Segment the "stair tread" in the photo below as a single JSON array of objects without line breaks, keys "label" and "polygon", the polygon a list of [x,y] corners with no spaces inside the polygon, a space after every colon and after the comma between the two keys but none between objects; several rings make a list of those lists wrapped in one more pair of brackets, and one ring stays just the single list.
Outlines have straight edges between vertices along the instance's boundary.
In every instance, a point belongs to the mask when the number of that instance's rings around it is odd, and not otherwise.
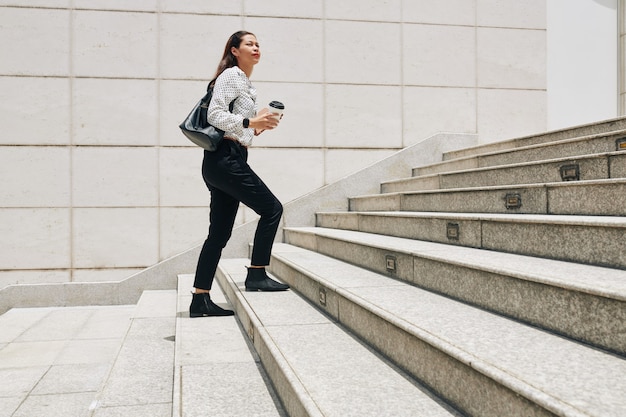
[{"label": "stair tread", "polygon": [[[175,377],[174,392],[174,415],[228,415],[276,417],[284,416],[282,409],[277,403],[269,390],[257,358],[252,351],[234,316],[222,317],[190,318],[188,311],[192,296],[190,291],[193,286],[193,274],[180,274],[178,281],[178,295],[176,329]],[[211,290],[211,300],[224,308],[230,308],[217,282]]]},{"label": "stair tread", "polygon": [[626,218],[617,216],[566,215],[526,214],[479,213],[432,212],[392,211],[370,211],[364,212],[352,211],[348,212],[344,211],[330,211],[317,213],[324,215],[339,215],[379,216],[383,215],[391,217],[426,218],[435,218],[467,220],[481,220],[497,222],[538,223],[543,223],[567,225],[594,226],[622,227],[626,228]]},{"label": "stair tread", "polygon": [[584,180],[578,181],[572,181],[545,183],[509,184],[511,185],[497,185],[461,188],[453,188],[429,190],[402,191],[385,193],[362,195],[350,197],[351,198],[370,198],[375,197],[384,198],[388,196],[395,195],[427,194],[440,193],[469,192],[493,190],[512,190],[524,188],[542,188],[547,186],[554,187],[571,187],[597,185],[626,184],[626,179],[622,178],[616,178],[614,179]]},{"label": "stair tread", "polygon": [[327,237],[345,240],[373,247],[382,247],[396,252],[416,254],[423,257],[471,267],[493,272],[505,272],[510,275],[532,281],[574,289],[588,293],[624,301],[626,300],[626,271],[603,267],[548,259],[467,247],[458,246],[347,230],[322,228],[318,227],[298,227],[285,230],[297,230]]},{"label": "stair tread", "polygon": [[[275,347],[274,351],[282,357],[288,372],[293,372],[319,413],[311,414],[329,417],[375,415],[413,416],[417,415],[440,416],[459,415],[392,366],[384,362],[378,355],[358,341],[293,291],[274,293],[238,292],[262,325]],[[229,275],[233,284],[241,288],[245,279],[245,270],[241,267],[249,261],[245,259],[228,259],[220,261],[220,269]]]},{"label": "stair tread", "polygon": [[[454,356],[465,363],[513,388],[517,392],[558,409],[564,408],[577,415],[623,415],[626,411],[626,378],[626,361],[618,357],[497,315],[433,293],[315,252],[285,244],[276,244],[273,255],[312,275],[324,285],[384,318],[400,328],[405,329]],[[454,253],[447,256],[453,259]]]},{"label": "stair tread", "polygon": [[[610,156],[626,155],[626,151],[617,151],[613,152],[607,152],[564,157],[558,158],[552,158],[548,159],[504,164],[472,168],[457,169],[408,177],[385,181],[381,184],[389,184],[406,182],[424,177],[436,177],[440,176],[479,172],[483,172],[513,168],[517,168],[530,167],[540,165],[548,165],[558,163],[573,161],[577,161],[583,159],[603,159]],[[448,160],[450,161],[445,161],[446,165],[455,160]]]}]

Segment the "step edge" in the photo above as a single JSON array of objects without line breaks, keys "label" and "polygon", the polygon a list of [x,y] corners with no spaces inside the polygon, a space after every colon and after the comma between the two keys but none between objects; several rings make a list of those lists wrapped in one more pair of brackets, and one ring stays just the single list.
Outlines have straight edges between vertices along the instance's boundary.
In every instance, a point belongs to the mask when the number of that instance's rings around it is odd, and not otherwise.
[{"label": "step edge", "polygon": [[343,217],[361,216],[372,217],[380,216],[413,218],[426,219],[440,219],[472,221],[505,222],[509,222],[533,224],[548,224],[582,226],[601,227],[626,228],[626,216],[611,216],[571,215],[522,213],[518,214],[492,213],[469,213],[447,212],[426,212],[404,211],[394,210],[390,211],[327,211],[317,212],[316,215],[342,216]]},{"label": "step edge", "polygon": [[539,188],[562,187],[577,187],[599,185],[626,184],[626,178],[611,178],[607,179],[601,179],[573,181],[555,182],[533,183],[471,187],[428,190],[402,191],[398,191],[386,193],[370,194],[347,197],[351,200],[376,197],[381,198],[393,196],[428,194],[462,192],[495,191],[513,190],[524,188]]}]

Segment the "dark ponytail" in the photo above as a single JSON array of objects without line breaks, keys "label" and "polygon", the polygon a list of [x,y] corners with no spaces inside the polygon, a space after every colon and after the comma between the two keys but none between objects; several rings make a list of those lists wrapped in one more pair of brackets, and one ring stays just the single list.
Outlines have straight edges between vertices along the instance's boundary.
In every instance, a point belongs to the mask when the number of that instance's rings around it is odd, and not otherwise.
[{"label": "dark ponytail", "polygon": [[237,66],[238,64],[237,58],[233,55],[231,51],[232,47],[239,48],[243,37],[247,35],[252,35],[256,37],[253,33],[245,31],[239,31],[230,36],[230,37],[226,44],[222,58],[219,64],[216,72],[214,78],[216,78],[225,70],[234,66]]}]

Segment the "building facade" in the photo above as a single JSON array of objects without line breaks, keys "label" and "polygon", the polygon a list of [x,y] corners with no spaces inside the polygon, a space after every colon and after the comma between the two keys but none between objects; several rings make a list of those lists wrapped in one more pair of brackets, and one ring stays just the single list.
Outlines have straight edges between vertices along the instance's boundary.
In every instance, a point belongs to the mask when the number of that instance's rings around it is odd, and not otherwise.
[{"label": "building facade", "polygon": [[[0,0],[0,171],[4,180],[0,197],[0,286],[17,283],[118,280],[202,242],[207,232],[209,196],[200,174],[202,151],[187,141],[176,127],[201,96],[218,63],[228,36],[241,28],[256,33],[264,56],[251,77],[258,91],[260,108],[275,98],[287,104],[281,127],[256,138],[249,161],[284,203],[440,132],[477,133],[481,142],[491,142],[623,115],[626,101],[624,74],[624,0],[307,0]],[[237,224],[253,219],[255,214],[242,206]],[[581,43],[576,36],[582,33],[596,34],[592,41]]]}]

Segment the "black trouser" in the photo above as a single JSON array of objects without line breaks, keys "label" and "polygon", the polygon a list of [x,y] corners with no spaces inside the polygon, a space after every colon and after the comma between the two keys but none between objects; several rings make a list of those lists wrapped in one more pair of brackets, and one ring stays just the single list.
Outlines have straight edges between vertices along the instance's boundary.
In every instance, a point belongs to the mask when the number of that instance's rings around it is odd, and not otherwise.
[{"label": "black trouser", "polygon": [[209,232],[200,254],[196,271],[194,287],[207,290],[211,289],[214,276],[223,249],[230,238],[240,202],[251,208],[260,216],[253,242],[253,250],[251,258],[251,265],[264,266],[269,264],[272,247],[283,209],[280,202],[250,167],[247,163],[248,151],[236,141],[224,140],[215,152],[205,151],[202,168],[203,177],[211,195]]}]

